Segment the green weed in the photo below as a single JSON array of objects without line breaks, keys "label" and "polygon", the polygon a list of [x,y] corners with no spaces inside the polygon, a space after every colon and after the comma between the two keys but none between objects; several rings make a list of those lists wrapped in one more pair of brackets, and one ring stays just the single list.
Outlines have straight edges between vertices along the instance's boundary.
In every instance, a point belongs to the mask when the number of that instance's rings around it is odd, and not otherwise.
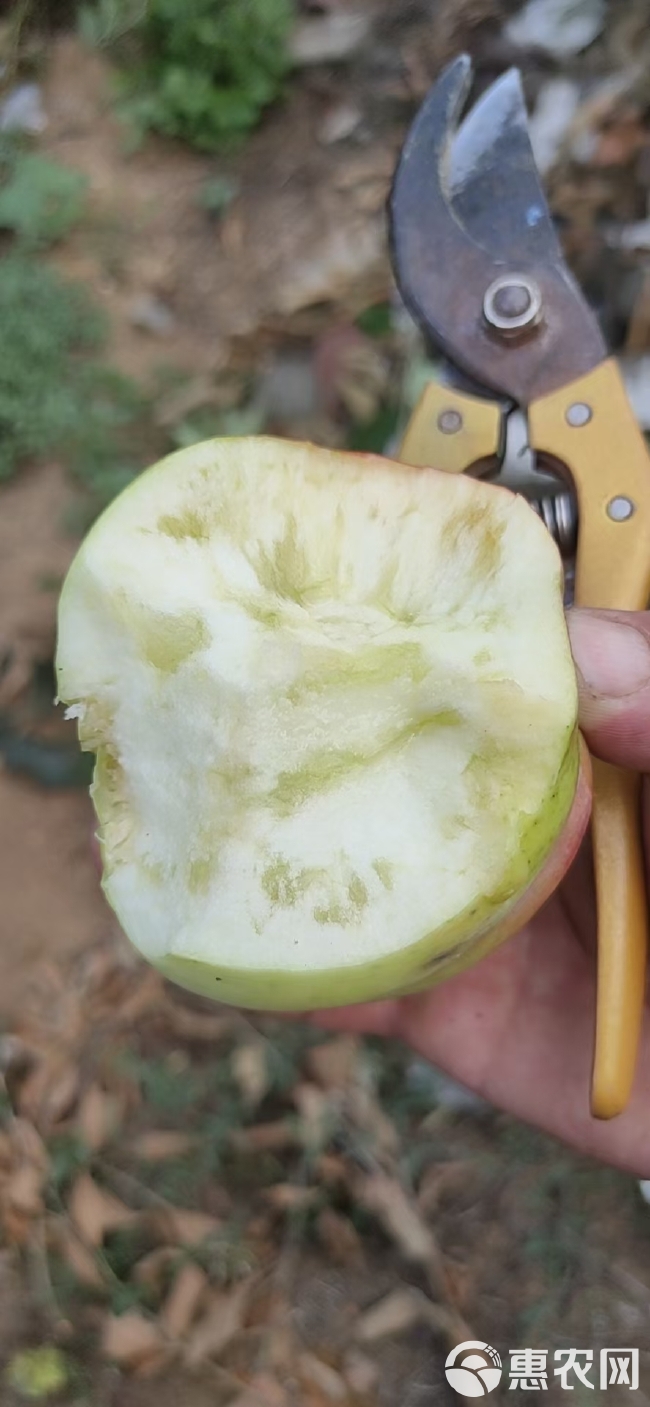
[{"label": "green weed", "polygon": [[[105,323],[80,286],[66,281],[42,263],[15,251],[0,261],[0,323],[3,333],[0,345],[0,481],[9,477],[24,460],[59,455],[88,490],[94,508],[102,508],[138,471],[130,456],[137,441],[136,422],[144,413],[144,400],[133,383],[96,359],[105,335]],[[127,451],[127,430],[131,443]]]},{"label": "green weed", "polygon": [[293,15],[293,0],[194,0],[190,5],[183,0],[99,0],[83,6],[80,13],[81,32],[88,41],[116,48],[123,65],[122,110],[138,131],[156,130],[169,137],[183,139],[201,150],[215,150],[245,136],[257,123],[264,109],[278,97],[289,66],[287,39]]},{"label": "green weed", "polygon": [[83,175],[28,149],[23,141],[5,135],[0,138],[0,229],[9,231],[16,236],[21,248],[31,250],[50,245],[62,239],[84,215],[87,180]]},{"label": "green weed", "polygon": [[208,407],[202,408],[179,422],[173,427],[171,435],[172,443],[175,448],[183,449],[208,438],[249,436],[261,433],[265,424],[266,414],[262,406],[253,401],[249,404],[224,410],[219,410]]},{"label": "green weed", "polygon": [[94,5],[81,5],[79,13],[79,27],[82,38],[89,44],[95,47],[110,47],[123,39],[145,21],[148,0],[95,0]]},{"label": "green weed", "polygon": [[213,216],[221,216],[237,196],[240,184],[234,179],[226,176],[214,176],[204,182],[199,193],[199,204],[207,213]]},{"label": "green weed", "polygon": [[205,1240],[202,1245],[192,1252],[192,1259],[204,1269],[211,1281],[224,1286],[244,1277],[256,1268],[255,1255],[246,1240],[246,1218],[236,1215],[223,1227]]},{"label": "green weed", "polygon": [[103,1257],[113,1276],[122,1281],[126,1280],[136,1264],[152,1247],[151,1238],[141,1226],[129,1227],[128,1226],[109,1233],[105,1238],[103,1249]]},{"label": "green weed", "polygon": [[385,302],[372,305],[363,311],[356,319],[356,326],[368,336],[379,339],[391,333],[393,326],[393,321],[391,305]]},{"label": "green weed", "polygon": [[88,1167],[92,1156],[80,1138],[70,1132],[52,1135],[48,1145],[50,1164],[49,1185],[57,1201],[63,1197],[79,1172]]},{"label": "green weed", "polygon": [[142,1057],[128,1051],[121,1061],[126,1073],[137,1079],[145,1104],[156,1114],[172,1120],[197,1104],[204,1095],[207,1075],[203,1072],[191,1067],[178,1068],[170,1058]]}]

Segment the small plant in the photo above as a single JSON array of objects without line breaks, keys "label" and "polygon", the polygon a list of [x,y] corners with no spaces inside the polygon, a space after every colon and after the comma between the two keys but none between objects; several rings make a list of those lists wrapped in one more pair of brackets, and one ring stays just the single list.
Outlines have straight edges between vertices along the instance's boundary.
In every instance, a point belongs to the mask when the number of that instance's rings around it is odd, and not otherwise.
[{"label": "small plant", "polygon": [[83,5],[79,12],[79,27],[82,38],[95,47],[110,47],[121,40],[145,21],[147,9],[147,0],[96,0],[95,5]]},{"label": "small plant", "polygon": [[0,479],[8,477],[21,459],[56,452],[74,433],[84,405],[74,380],[63,375],[63,367],[78,353],[88,354],[95,350],[101,340],[103,325],[78,288],[66,285],[48,269],[16,254],[0,261],[0,320],[3,330],[0,352]]},{"label": "small plant", "polygon": [[11,231],[23,248],[33,249],[51,244],[63,238],[83,215],[87,182],[84,176],[25,148],[21,142],[4,137],[0,142],[0,229]]},{"label": "small plant", "polygon": [[79,286],[63,280],[46,266],[17,252],[0,260],[0,324],[4,333],[0,344],[0,481],[10,476],[23,460],[59,454],[88,489],[94,502],[99,508],[133,477],[135,470],[123,457],[122,431],[134,425],[142,409],[141,398],[132,383],[95,359],[104,337],[104,322]]},{"label": "small plant", "polygon": [[219,217],[223,215],[238,194],[239,186],[236,180],[227,176],[214,176],[205,181],[199,194],[199,202],[202,208],[210,215],[214,217]]},{"label": "small plant", "polygon": [[50,1160],[50,1189],[55,1199],[60,1199],[67,1191],[78,1173],[89,1165],[90,1153],[78,1136],[71,1133],[64,1133],[53,1136],[48,1145]]},{"label": "small plant", "polygon": [[24,1399],[41,1400],[48,1399],[54,1394],[60,1394],[70,1383],[70,1366],[64,1353],[56,1346],[43,1343],[36,1347],[26,1349],[16,1354],[9,1364],[6,1373],[8,1384]]},{"label": "small plant", "polygon": [[96,4],[83,6],[80,17],[81,33],[91,42],[117,47],[117,57],[123,61],[124,113],[141,133],[153,129],[167,136],[184,140],[202,150],[215,150],[246,135],[257,124],[263,110],[278,96],[289,65],[287,38],[293,15],[293,0],[147,0],[96,0]]}]

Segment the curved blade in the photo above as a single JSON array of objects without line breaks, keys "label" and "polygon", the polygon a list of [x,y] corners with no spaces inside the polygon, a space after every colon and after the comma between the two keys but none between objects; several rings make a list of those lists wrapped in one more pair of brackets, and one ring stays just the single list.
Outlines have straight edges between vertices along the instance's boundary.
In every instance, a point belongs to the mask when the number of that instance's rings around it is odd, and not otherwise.
[{"label": "curved blade", "polygon": [[[459,150],[455,151],[456,125],[471,82],[471,61],[464,54],[451,63],[431,89],[408,134],[395,175],[389,205],[391,249],[397,283],[412,314],[447,357],[472,379],[523,404],[587,372],[607,354],[598,326],[562,259],[544,200],[540,206],[540,188],[526,132],[523,98],[518,82],[508,73],[485,93],[479,105],[479,116],[461,129]],[[543,320],[523,339],[505,340],[489,328],[483,317],[483,297],[494,277],[511,272],[529,275],[540,285]]]},{"label": "curved blade", "polygon": [[471,235],[492,256],[517,262],[518,258],[562,260],[561,251],[531,147],[525,102],[519,70],[510,69],[490,87],[472,107],[457,130],[450,147],[450,196],[458,217]]}]

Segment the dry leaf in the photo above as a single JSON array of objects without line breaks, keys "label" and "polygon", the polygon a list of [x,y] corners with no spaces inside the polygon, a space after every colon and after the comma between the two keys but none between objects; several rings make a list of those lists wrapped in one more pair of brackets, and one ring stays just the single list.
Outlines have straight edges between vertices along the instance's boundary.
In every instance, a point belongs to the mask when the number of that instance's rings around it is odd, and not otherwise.
[{"label": "dry leaf", "polygon": [[214,1292],[211,1298],[211,1303],[204,1316],[196,1326],[189,1339],[185,1356],[188,1366],[194,1368],[208,1359],[218,1357],[243,1326],[245,1311],[255,1279],[251,1277],[242,1281],[229,1292]]},{"label": "dry leaf", "polygon": [[80,1101],[77,1112],[76,1121],[79,1134],[86,1147],[93,1152],[99,1151],[113,1135],[119,1126],[122,1111],[119,1099],[103,1090],[97,1083],[93,1083],[86,1090]]},{"label": "dry leaf", "polygon": [[9,1145],[5,1150],[8,1160],[2,1191],[2,1214],[4,1230],[8,1240],[14,1244],[24,1244],[29,1236],[33,1219],[41,1215],[44,1208],[42,1193],[49,1171],[49,1159],[44,1143],[36,1130],[27,1120],[18,1118],[11,1122],[8,1133]]},{"label": "dry leaf", "polygon": [[222,1223],[210,1215],[200,1212],[175,1208],[171,1206],[154,1212],[147,1217],[147,1222],[153,1233],[158,1235],[167,1244],[175,1244],[191,1247],[197,1246],[221,1229]]},{"label": "dry leaf", "polygon": [[173,1265],[178,1261],[180,1253],[177,1246],[160,1246],[143,1256],[135,1265],[131,1273],[131,1278],[136,1284],[145,1286],[155,1291],[160,1290],[169,1267]]},{"label": "dry leaf", "polygon": [[427,1323],[434,1333],[445,1341],[448,1349],[455,1347],[458,1343],[475,1340],[476,1334],[472,1328],[454,1308],[434,1303],[425,1298],[424,1316]]},{"label": "dry leaf", "polygon": [[[260,1372],[252,1377],[246,1389],[235,1398],[229,1401],[228,1407],[288,1407],[289,1400],[285,1391],[275,1378],[271,1377],[268,1373]],[[306,1403],[301,1406],[306,1407]]]},{"label": "dry leaf", "polygon": [[170,1338],[180,1338],[185,1336],[197,1312],[201,1299],[208,1284],[207,1276],[199,1266],[190,1263],[185,1265],[179,1270],[169,1294],[161,1309],[159,1318],[162,1329]]},{"label": "dry leaf", "polygon": [[71,1111],[79,1092],[80,1074],[78,1066],[67,1058],[58,1053],[43,1059],[21,1085],[18,1097],[18,1107],[22,1115],[41,1127],[48,1128],[58,1123]]},{"label": "dry leaf", "polygon": [[266,1151],[283,1151],[300,1145],[296,1128],[286,1118],[270,1122],[233,1130],[230,1141],[234,1150],[240,1153],[252,1153]]},{"label": "dry leaf", "polygon": [[31,1163],[25,1163],[11,1174],[6,1184],[3,1195],[6,1207],[27,1217],[35,1217],[43,1211],[42,1191],[46,1175],[39,1167]]},{"label": "dry leaf", "polygon": [[144,1132],[131,1141],[129,1145],[129,1152],[136,1158],[142,1161],[157,1162],[182,1157],[196,1147],[197,1142],[196,1138],[179,1130],[153,1130]]},{"label": "dry leaf", "polygon": [[296,1335],[292,1320],[295,1316],[295,1311],[282,1297],[262,1304],[261,1309],[265,1316],[260,1321],[266,1332],[266,1365],[283,1380],[288,1376],[292,1376],[296,1350]]},{"label": "dry leaf", "polygon": [[331,1259],[335,1264],[344,1266],[361,1265],[364,1259],[362,1240],[349,1218],[330,1207],[324,1207],[318,1218],[317,1229],[321,1243]]},{"label": "dry leaf", "polygon": [[306,1352],[300,1355],[298,1366],[298,1371],[301,1378],[318,1389],[329,1402],[345,1402],[348,1396],[347,1387],[343,1377],[332,1367],[311,1353]]},{"label": "dry leaf", "polygon": [[326,1152],[321,1154],[315,1162],[315,1174],[318,1182],[329,1187],[346,1187],[350,1184],[352,1176],[352,1168],[346,1159],[341,1155]]},{"label": "dry leaf", "polygon": [[317,1082],[326,1089],[344,1089],[350,1082],[354,1074],[359,1052],[359,1039],[352,1035],[343,1035],[313,1047],[307,1053],[306,1062],[310,1073]]},{"label": "dry leaf", "polygon": [[184,379],[178,388],[164,395],[160,404],[155,409],[154,416],[156,424],[162,428],[172,428],[186,418],[190,413],[211,403],[214,396],[214,378],[209,374],[204,372],[193,376],[187,383]]},{"label": "dry leaf", "polygon": [[9,1128],[9,1134],[14,1154],[14,1160],[18,1163],[29,1162],[34,1164],[46,1173],[49,1167],[49,1158],[45,1144],[37,1130],[31,1122],[22,1118],[16,1118],[11,1121]]},{"label": "dry leaf", "polygon": [[120,1025],[133,1026],[142,1015],[153,1007],[159,1005],[163,997],[164,989],[163,980],[157,972],[150,968],[144,968],[141,980],[124,1000],[120,1002],[118,1012]]},{"label": "dry leaf", "polygon": [[198,1042],[216,1043],[232,1033],[235,1017],[233,1013],[219,1014],[210,1014],[192,1010],[172,1001],[166,1007],[164,1013],[165,1024],[169,1026],[173,1035],[180,1039]]},{"label": "dry leaf", "polygon": [[591,161],[594,167],[624,166],[631,162],[647,146],[648,138],[647,129],[641,115],[632,109],[616,116],[606,125],[599,135],[595,150],[592,154]]},{"label": "dry leaf", "polygon": [[481,1179],[480,1170],[476,1163],[466,1160],[456,1160],[430,1164],[425,1170],[418,1189],[417,1202],[420,1211],[426,1216],[431,1216],[447,1198],[478,1187]]},{"label": "dry leaf", "polygon": [[362,1398],[370,1395],[376,1387],[379,1377],[379,1367],[370,1357],[358,1350],[352,1349],[347,1352],[343,1361],[343,1374],[350,1388],[355,1395]]},{"label": "dry leaf", "polygon": [[62,1223],[55,1228],[54,1237],[59,1254],[67,1263],[78,1281],[89,1288],[96,1289],[105,1289],[105,1282],[97,1262],[91,1250],[84,1245],[70,1224]]},{"label": "dry leaf", "polygon": [[412,1287],[402,1286],[391,1292],[359,1317],[354,1328],[354,1336],[358,1341],[368,1343],[375,1342],[404,1332],[426,1319],[428,1303],[425,1296],[418,1290]]},{"label": "dry leaf", "polygon": [[302,1081],[294,1087],[293,1096],[299,1114],[301,1143],[310,1149],[323,1147],[327,1141],[332,1113],[332,1104],[326,1093],[315,1084]]},{"label": "dry leaf", "polygon": [[625,342],[625,351],[628,356],[639,355],[647,351],[650,344],[650,271],[646,269],[641,287],[632,308],[628,325]]},{"label": "dry leaf", "polygon": [[359,1179],[356,1186],[356,1195],[359,1202],[376,1216],[407,1261],[426,1267],[429,1280],[436,1297],[446,1298],[446,1284],[442,1256],[435,1237],[401,1184],[395,1178],[379,1173]]},{"label": "dry leaf", "polygon": [[76,1179],[69,1198],[68,1209],[71,1220],[86,1246],[99,1247],[107,1233],[129,1225],[140,1218],[140,1213],[134,1212],[112,1194],[99,1186],[88,1173],[82,1173]]},{"label": "dry leaf", "polygon": [[164,1357],[164,1340],[159,1326],[136,1310],[131,1310],[120,1316],[107,1316],[104,1321],[102,1337],[102,1351],[105,1357],[110,1359],[123,1369],[133,1370],[153,1369]]},{"label": "dry leaf", "polygon": [[289,1212],[305,1208],[312,1204],[320,1195],[318,1187],[304,1186],[291,1183],[277,1183],[263,1190],[264,1200],[275,1210],[282,1212]]},{"label": "dry leaf", "polygon": [[238,1045],[232,1053],[230,1062],[233,1075],[244,1100],[250,1108],[256,1108],[268,1091],[269,1081],[265,1047],[261,1041],[255,1040]]},{"label": "dry leaf", "polygon": [[399,1154],[400,1140],[396,1128],[371,1091],[359,1083],[355,1083],[346,1090],[345,1103],[346,1113],[356,1126],[371,1137],[376,1155],[390,1160]]},{"label": "dry leaf", "polygon": [[[351,346],[342,358],[337,383],[338,394],[343,405],[353,419],[362,423],[369,421],[376,414],[388,385],[389,375],[387,363],[369,339],[356,346]],[[379,180],[356,190],[354,194],[355,202],[359,208],[371,212],[381,209],[386,199],[386,182]]]},{"label": "dry leaf", "polygon": [[0,1130],[0,1178],[10,1170],[13,1160],[13,1148],[9,1134]]}]

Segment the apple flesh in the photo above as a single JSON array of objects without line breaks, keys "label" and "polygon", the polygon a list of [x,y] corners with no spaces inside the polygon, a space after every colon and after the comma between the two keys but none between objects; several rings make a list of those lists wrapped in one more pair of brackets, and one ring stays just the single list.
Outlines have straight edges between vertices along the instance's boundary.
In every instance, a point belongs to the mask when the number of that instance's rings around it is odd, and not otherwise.
[{"label": "apple flesh", "polygon": [[132,943],[164,973],[185,988],[240,1006],[290,1010],[342,1005],[420,989],[453,974],[488,951],[541,903],[558,879],[589,815],[577,719],[577,688],[564,617],[560,558],[547,531],[523,499],[473,479],[262,437],[211,441],[174,454],[141,476],[102,515],[77,553],[60,598],[57,665],[59,695],[77,719],[81,744],[97,755],[92,793],[99,822],[105,892]]}]

